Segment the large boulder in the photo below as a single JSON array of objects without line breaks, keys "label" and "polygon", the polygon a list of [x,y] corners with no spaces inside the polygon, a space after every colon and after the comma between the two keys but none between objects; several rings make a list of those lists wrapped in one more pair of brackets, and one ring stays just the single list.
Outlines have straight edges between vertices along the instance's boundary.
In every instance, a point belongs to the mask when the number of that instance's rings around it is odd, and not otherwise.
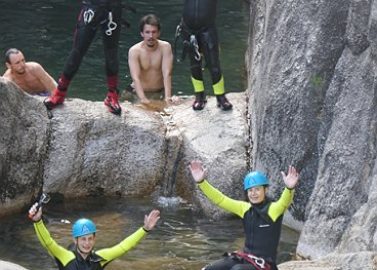
[{"label": "large boulder", "polygon": [[222,111],[216,107],[216,98],[210,97],[204,110],[200,111],[193,111],[191,106],[192,102],[191,100],[173,108],[170,120],[171,128],[173,133],[179,134],[181,144],[177,157],[180,162],[176,162],[176,174],[175,193],[188,200],[196,202],[200,204],[200,208],[209,216],[216,218],[224,215],[224,212],[209,202],[195,186],[188,169],[189,162],[194,159],[200,159],[204,164],[206,168],[209,182],[226,194],[231,197],[240,199],[244,199],[243,184],[243,178],[248,169],[247,164],[247,151],[248,131],[245,115],[246,102],[244,93],[233,93],[228,95],[229,100],[233,103],[233,110],[229,111]]},{"label": "large boulder", "polygon": [[0,216],[17,210],[30,203],[33,197],[38,191],[42,189],[43,179],[43,171],[48,145],[49,128],[47,115],[45,107],[37,100],[26,94],[15,85],[0,77],[0,210]]},{"label": "large boulder", "polygon": [[224,112],[217,108],[215,98],[210,98],[205,109],[200,112],[193,111],[191,105],[193,101],[191,97],[182,100],[180,104],[167,108],[158,102],[147,108],[122,102],[123,110],[122,116],[115,116],[108,112],[102,102],[95,102],[76,99],[68,99],[48,115],[40,97],[33,97],[24,93],[11,83],[1,81],[1,130],[1,153],[0,157],[2,201],[0,207],[2,214],[11,213],[29,205],[42,190],[60,198],[77,198],[89,196],[144,196],[148,195],[169,196],[179,195],[188,201],[195,203],[209,215],[216,209],[217,214],[225,214],[202,199],[198,201],[195,185],[187,168],[189,161],[196,158],[202,160],[209,169],[208,179],[230,196],[242,198],[242,178],[246,171],[246,149],[245,94],[241,93],[228,95],[234,104],[233,111]]},{"label": "large boulder", "polygon": [[151,193],[156,185],[162,178],[165,161],[164,153],[166,141],[165,136],[165,128],[159,114],[136,107],[125,107],[121,116],[115,116],[108,112],[102,102],[94,102],[77,99],[69,99],[61,106],[52,111],[53,115],[51,122],[51,135],[44,173],[44,188],[47,192],[64,194],[64,198],[102,195],[109,196],[142,195]]}]

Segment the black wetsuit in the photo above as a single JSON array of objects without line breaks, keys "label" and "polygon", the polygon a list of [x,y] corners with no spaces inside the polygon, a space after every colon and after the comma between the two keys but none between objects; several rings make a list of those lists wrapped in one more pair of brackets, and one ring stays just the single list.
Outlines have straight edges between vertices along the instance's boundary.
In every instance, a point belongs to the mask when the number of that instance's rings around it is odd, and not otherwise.
[{"label": "black wetsuit", "polygon": [[252,204],[249,202],[235,200],[226,196],[204,180],[203,182],[199,183],[199,187],[207,198],[213,203],[219,207],[236,215],[242,219],[245,235],[245,243],[243,252],[246,256],[252,254],[259,258],[263,258],[265,268],[259,266],[259,269],[244,257],[240,256],[240,253],[226,253],[225,258],[221,259],[210,264],[203,269],[208,270],[253,270],[258,269],[273,270],[277,270],[276,261],[277,251],[282,225],[282,221],[284,213],[292,202],[294,191],[285,188],[279,199],[276,201],[265,200],[259,204]]},{"label": "black wetsuit", "polygon": [[[103,39],[107,80],[109,91],[116,90],[118,81],[119,62],[118,57],[118,45],[120,34],[122,9],[121,0],[83,0],[81,9],[74,34],[73,46],[64,68],[63,73],[58,82],[58,89],[62,91],[66,91],[70,82],[78,70],[83,58],[95,36],[98,29],[101,31]],[[110,11],[112,15],[113,27],[117,24],[115,29],[109,29],[109,17]]]},{"label": "black wetsuit", "polygon": [[[194,34],[199,46],[199,50],[204,56],[207,65],[211,74],[213,85],[219,82],[222,76],[219,59],[218,37],[215,22],[217,10],[217,0],[185,0],[182,18],[182,36],[185,42],[190,44],[190,36]],[[195,59],[195,54],[193,50],[189,50],[189,54],[191,63],[191,73],[193,78],[197,80],[203,80],[202,71],[202,61]]]}]

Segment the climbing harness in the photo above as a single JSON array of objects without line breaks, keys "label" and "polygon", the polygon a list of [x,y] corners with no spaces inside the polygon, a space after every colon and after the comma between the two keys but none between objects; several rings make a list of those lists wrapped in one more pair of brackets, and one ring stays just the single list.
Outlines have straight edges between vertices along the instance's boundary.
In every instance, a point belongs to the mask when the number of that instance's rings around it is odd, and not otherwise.
[{"label": "climbing harness", "polygon": [[199,51],[199,46],[195,35],[193,34],[191,34],[190,37],[190,44],[192,47],[194,51],[195,56],[194,56],[196,61],[200,61],[201,59],[201,55]]},{"label": "climbing harness", "polygon": [[255,256],[255,255],[247,253],[245,253],[238,251],[234,251],[236,252],[232,252],[231,255],[234,255],[239,257],[245,260],[251,264],[258,270],[271,270],[271,268],[270,264],[267,263],[264,258]]},{"label": "climbing harness", "polygon": [[[201,55],[199,49],[199,47],[195,34],[191,34],[186,30],[185,29],[181,22],[177,25],[175,33],[174,46],[174,53],[175,57],[177,60],[177,62],[182,62],[185,58],[188,49],[192,50],[194,52],[194,56],[196,61],[200,61],[202,56]],[[180,59],[177,55],[178,39],[182,38],[183,48],[182,53]],[[190,34],[190,40],[185,40],[182,36],[182,31],[185,31],[186,34]]]},{"label": "climbing harness", "polygon": [[113,20],[112,12],[110,11],[108,14],[108,22],[107,26],[108,28],[105,32],[106,35],[111,36],[113,31],[117,28],[117,25]]}]

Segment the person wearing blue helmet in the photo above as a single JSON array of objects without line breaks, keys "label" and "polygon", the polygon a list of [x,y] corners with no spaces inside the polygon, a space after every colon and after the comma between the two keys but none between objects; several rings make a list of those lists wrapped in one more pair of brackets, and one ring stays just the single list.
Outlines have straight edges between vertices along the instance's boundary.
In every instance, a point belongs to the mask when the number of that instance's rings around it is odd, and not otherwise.
[{"label": "person wearing blue helmet", "polygon": [[60,270],[100,270],[105,268],[110,262],[126,253],[138,244],[141,239],[151,230],[154,228],[160,217],[160,212],[157,210],[152,210],[149,215],[145,215],[144,221],[144,225],[135,232],[113,247],[101,249],[94,251],[97,230],[94,222],[89,219],[83,218],[76,221],[72,227],[72,234],[74,241],[73,245],[67,249],[56,243],[45,226],[42,219],[42,208],[37,202],[29,209],[29,216],[34,223],[34,227],[38,238],[43,246],[55,260]]},{"label": "person wearing blue helmet", "polygon": [[277,250],[279,242],[284,212],[288,209],[293,199],[294,189],[298,182],[299,178],[299,174],[293,166],[289,166],[287,174],[281,172],[285,187],[283,192],[277,201],[270,200],[266,195],[269,184],[269,180],[264,173],[257,171],[253,171],[247,174],[244,179],[244,189],[246,193],[248,201],[235,200],[228,197],[212,186],[206,179],[206,171],[201,161],[194,160],[190,164],[189,168],[193,178],[198,185],[200,189],[209,200],[217,206],[234,214],[242,219],[245,233],[245,242],[243,250],[226,253],[225,257],[203,268],[203,270],[274,270],[278,269],[276,264]]}]

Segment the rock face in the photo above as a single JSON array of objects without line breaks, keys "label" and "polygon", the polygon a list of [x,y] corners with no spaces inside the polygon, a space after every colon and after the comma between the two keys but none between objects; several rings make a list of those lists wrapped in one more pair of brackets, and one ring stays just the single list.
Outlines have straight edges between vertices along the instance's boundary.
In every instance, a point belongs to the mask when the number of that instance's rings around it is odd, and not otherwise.
[{"label": "rock face", "polygon": [[27,95],[12,84],[1,80],[0,88],[1,136],[0,174],[1,196],[0,212],[4,215],[21,209],[29,205],[41,190],[56,196],[62,196],[67,199],[91,196],[145,196],[153,194],[167,196],[178,195],[191,202],[195,202],[199,208],[212,215],[221,215],[225,214],[205,200],[201,199],[197,200],[197,190],[187,168],[189,161],[196,158],[202,160],[209,169],[209,180],[231,196],[242,197],[242,178],[246,171],[246,133],[245,110],[246,106],[244,93],[228,95],[234,104],[234,111],[224,112],[218,109],[214,98],[210,98],[205,109],[199,113],[191,109],[192,99],[182,101],[180,105],[172,106],[165,111],[160,108],[147,109],[129,104],[123,105],[124,110],[121,118],[108,113],[102,102],[93,102],[76,99],[67,99],[64,104],[52,111],[53,117],[49,119],[41,99]]},{"label": "rock face", "polygon": [[[375,161],[376,153],[376,57],[377,25],[376,21],[377,3],[372,1],[345,0],[323,1],[251,1],[251,24],[247,62],[249,75],[249,111],[251,122],[252,167],[267,171],[271,179],[278,179],[278,172],[293,163],[301,170],[301,180],[291,212],[295,219],[305,221],[297,249],[299,255],[306,258],[321,258],[334,251],[341,254],[363,251],[375,252],[377,244],[376,177]],[[282,182],[275,181],[271,190],[279,188]],[[368,255],[369,266],[374,264]],[[360,257],[353,256],[353,260],[360,261]]]},{"label": "rock face", "polygon": [[10,262],[0,260],[0,269],[3,270],[27,270],[27,269],[23,267]]},{"label": "rock face", "polygon": [[5,215],[6,213],[15,211],[30,203],[32,196],[42,189],[44,161],[46,157],[49,132],[47,115],[43,104],[32,98],[26,95],[14,85],[10,83],[8,84],[0,77],[0,210],[0,216]]}]

